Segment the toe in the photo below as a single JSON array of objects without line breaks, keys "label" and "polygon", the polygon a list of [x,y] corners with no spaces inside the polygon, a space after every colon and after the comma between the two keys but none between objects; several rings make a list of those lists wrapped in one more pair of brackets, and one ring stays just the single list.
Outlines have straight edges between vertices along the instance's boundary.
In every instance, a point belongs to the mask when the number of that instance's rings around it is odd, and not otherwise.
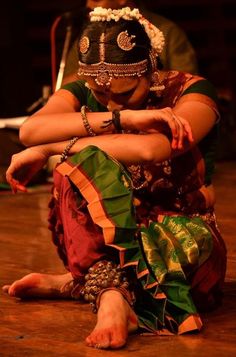
[{"label": "toe", "polygon": [[110,342],[110,348],[115,349],[117,349],[123,347],[126,343],[126,339],[120,339],[116,338]]},{"label": "toe", "polygon": [[4,285],[2,288],[2,289],[4,293],[8,293],[10,286],[11,285]]},{"label": "toe", "polygon": [[106,331],[94,331],[86,338],[86,342],[87,346],[96,348],[101,349],[106,349],[110,347],[110,342],[111,338],[110,334]]},{"label": "toe", "polygon": [[115,349],[123,347],[126,343],[127,336],[124,332],[123,334],[123,329],[122,331],[116,330],[117,331],[113,330],[111,336],[110,347],[113,349]]}]

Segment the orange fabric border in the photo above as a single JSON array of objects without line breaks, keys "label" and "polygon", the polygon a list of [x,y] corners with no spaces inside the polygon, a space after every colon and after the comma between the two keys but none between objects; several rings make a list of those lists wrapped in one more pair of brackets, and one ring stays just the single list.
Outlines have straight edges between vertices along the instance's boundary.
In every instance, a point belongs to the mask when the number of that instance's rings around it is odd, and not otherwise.
[{"label": "orange fabric border", "polygon": [[111,219],[108,218],[101,202],[101,198],[99,194],[96,190],[94,186],[91,185],[91,182],[88,177],[81,172],[77,167],[71,167],[67,162],[63,162],[63,163],[57,166],[56,170],[64,176],[68,176],[73,183],[80,188],[81,193],[88,203],[88,209],[95,223],[102,227],[103,231],[104,239],[106,244],[112,243],[114,241],[115,233],[115,226]]},{"label": "orange fabric border", "polygon": [[178,330],[178,334],[182,334],[191,331],[196,330],[200,330],[202,327],[203,325],[200,316],[196,314],[197,315],[191,315],[184,321],[182,323],[179,327]]}]

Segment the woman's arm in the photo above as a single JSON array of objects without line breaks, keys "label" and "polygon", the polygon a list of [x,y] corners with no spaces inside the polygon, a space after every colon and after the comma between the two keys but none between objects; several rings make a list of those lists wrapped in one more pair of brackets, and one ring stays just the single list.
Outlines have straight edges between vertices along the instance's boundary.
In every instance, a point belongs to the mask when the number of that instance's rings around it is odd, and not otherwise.
[{"label": "woman's arm", "polygon": [[217,114],[215,110],[208,105],[202,102],[195,101],[185,101],[178,105],[174,109],[174,113],[178,116],[186,119],[190,125],[193,137],[195,143],[197,143],[203,139],[212,128],[215,124],[217,120],[219,115]]},{"label": "woman's arm", "polygon": [[[170,142],[166,136],[160,133],[156,133],[154,134],[137,135],[133,134],[115,134],[100,136],[85,138],[80,138],[72,147],[70,151],[70,156],[90,145],[93,145],[98,147],[109,155],[126,165],[137,163],[154,162],[161,162],[171,157],[171,146]],[[64,149],[68,145],[68,141],[65,142],[53,143],[40,146],[42,151],[47,157],[54,155],[61,154]]]},{"label": "woman's arm", "polygon": [[[136,130],[146,132],[160,132],[172,134],[172,148],[182,150],[184,140],[191,144],[193,141],[198,142],[204,137],[214,124],[216,120],[216,112],[208,105],[199,101],[189,100],[183,100],[173,108],[169,108],[146,110],[123,110],[120,112],[121,124],[125,130]],[[61,89],[50,98],[47,104],[24,123],[20,130],[20,138],[23,144],[30,146],[47,143],[58,142],[69,139],[74,136],[84,137],[89,136],[84,126],[81,114],[78,110],[80,109],[80,103],[76,97],[67,90]],[[111,119],[112,113],[106,112],[98,112],[96,113],[87,113],[87,119],[94,132],[98,135],[106,134],[114,130],[114,126],[103,128],[104,121]]]},{"label": "woman's arm", "polygon": [[[26,146],[31,146],[54,142],[58,142],[69,139],[74,136],[78,136],[83,137],[88,135],[83,123],[80,111],[76,112],[80,109],[80,104],[77,98],[68,91],[61,89],[51,97],[45,106],[31,116],[25,121],[20,129],[20,141]],[[104,120],[107,120],[111,118],[111,113],[103,112],[105,113],[91,113],[90,119],[94,123],[90,123],[91,125],[98,135],[109,131],[100,128]]]},{"label": "woman's arm", "polygon": [[[190,147],[204,138],[214,125],[216,122],[218,117],[216,111],[212,109],[209,105],[199,101],[190,100],[188,101],[182,101],[181,104],[177,104],[174,108],[167,108],[156,110],[157,109],[150,110],[124,111],[125,116],[121,115],[121,124],[124,129],[147,131],[155,130],[165,133],[167,123],[169,128],[171,128],[173,139],[172,144],[172,149],[179,149],[180,152],[185,151]],[[173,145],[174,141],[176,145]],[[176,154],[179,154],[178,150]]]},{"label": "woman's arm", "polygon": [[[73,145],[70,151],[70,155],[80,151],[89,145],[95,145],[116,159],[124,164],[151,162],[157,162],[165,160],[170,157],[171,151],[171,146],[167,137],[162,134],[148,134],[144,135],[124,134],[115,134],[113,135],[107,135],[88,138],[81,138]],[[7,182],[11,185],[13,192],[18,192],[16,190],[25,191],[25,186],[37,171],[41,169],[45,164],[50,156],[60,154],[64,151],[65,147],[68,145],[68,141],[63,142],[44,144],[28,148],[12,156],[12,159],[9,167],[6,173]],[[25,173],[22,180],[22,170]]]},{"label": "woman's arm", "polygon": [[[154,133],[152,134],[139,135],[129,134],[118,134],[89,137],[80,138],[69,151],[71,155],[81,150],[89,145],[93,145],[97,146],[124,164],[151,162],[161,162],[175,155],[179,155],[190,147],[189,143],[185,142],[183,150],[172,151],[170,142],[166,136],[160,133]],[[25,185],[36,171],[44,165],[48,157],[52,155],[61,154],[68,144],[68,140],[63,142],[50,143],[33,147],[13,156],[12,161],[7,171],[7,179],[15,191],[18,189],[22,190],[22,184]],[[175,108],[175,114],[188,118],[193,132],[194,138],[196,142],[202,139],[209,131],[214,124],[217,116],[215,112],[208,106],[202,103],[190,102],[186,102]],[[26,179],[22,182],[15,180],[17,174],[22,168],[26,169]],[[140,110],[136,112],[140,112],[140,117],[136,117],[136,125],[142,125],[143,116]],[[129,117],[131,127],[133,115]],[[156,118],[156,115],[152,115],[150,121]]]},{"label": "woman's arm", "polygon": [[[46,143],[57,142],[69,139],[74,136],[86,137],[88,134],[84,126],[81,114],[78,110],[80,109],[80,104],[77,98],[72,95],[69,91],[62,89],[52,96],[46,105],[36,113],[27,119],[20,130],[20,140],[26,146],[32,146]],[[122,125],[126,130],[140,130],[146,132],[166,132],[167,128],[173,137],[172,146],[173,149],[182,148],[182,140],[187,137],[190,142],[192,141],[191,130],[187,121],[183,119],[179,120],[170,108],[165,108],[161,110],[122,110],[120,113]],[[111,119],[113,113],[105,112],[99,112],[97,113],[87,113],[87,119],[94,132],[98,135],[106,134],[114,130],[114,126],[104,127],[104,121]]]},{"label": "woman's arm", "polygon": [[[142,135],[126,134],[115,134],[92,137],[86,137],[79,139],[69,152],[72,154],[77,152],[89,145],[95,145],[124,164],[151,162],[161,162],[174,156],[180,155],[188,150],[194,145],[204,138],[214,125],[217,119],[217,113],[207,104],[197,101],[184,101],[173,109],[167,108],[160,110],[125,110],[121,111],[121,125],[127,130],[138,130],[150,133]],[[165,134],[161,133],[160,127],[160,123],[168,124],[170,128],[172,121],[176,121],[176,117],[181,120],[177,137],[178,146],[173,148],[171,141]],[[47,155],[54,155],[60,153],[64,150],[63,145],[60,143],[47,146]],[[89,113],[88,119],[90,119],[94,130],[95,126],[95,119],[93,122],[93,113]],[[188,134],[188,140],[184,140],[184,128]]]}]

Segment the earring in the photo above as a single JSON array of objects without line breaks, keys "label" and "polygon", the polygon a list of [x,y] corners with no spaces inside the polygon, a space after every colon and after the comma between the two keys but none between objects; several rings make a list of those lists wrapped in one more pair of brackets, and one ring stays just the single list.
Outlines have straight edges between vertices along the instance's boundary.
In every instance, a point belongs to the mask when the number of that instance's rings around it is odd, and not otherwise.
[{"label": "earring", "polygon": [[152,80],[153,85],[150,87],[150,91],[151,91],[155,92],[157,97],[161,97],[163,92],[165,88],[165,85],[160,80],[159,72],[158,71],[154,71],[156,72],[153,72],[151,82]]},{"label": "earring", "polygon": [[86,81],[85,83],[85,87],[89,89],[91,89],[88,83]]}]

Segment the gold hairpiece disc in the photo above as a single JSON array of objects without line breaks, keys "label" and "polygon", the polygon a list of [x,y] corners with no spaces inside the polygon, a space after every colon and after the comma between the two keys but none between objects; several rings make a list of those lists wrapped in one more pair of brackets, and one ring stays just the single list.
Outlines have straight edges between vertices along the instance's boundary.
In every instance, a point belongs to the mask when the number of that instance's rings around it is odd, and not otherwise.
[{"label": "gold hairpiece disc", "polygon": [[119,33],[117,37],[117,43],[119,47],[120,48],[125,51],[130,51],[136,45],[135,41],[134,43],[131,42],[133,38],[137,37],[134,35],[129,35],[127,31],[127,30]]},{"label": "gold hairpiece disc", "polygon": [[89,38],[87,36],[83,36],[85,37],[82,37],[79,43],[79,48],[81,53],[84,54],[88,51],[90,44]]}]

